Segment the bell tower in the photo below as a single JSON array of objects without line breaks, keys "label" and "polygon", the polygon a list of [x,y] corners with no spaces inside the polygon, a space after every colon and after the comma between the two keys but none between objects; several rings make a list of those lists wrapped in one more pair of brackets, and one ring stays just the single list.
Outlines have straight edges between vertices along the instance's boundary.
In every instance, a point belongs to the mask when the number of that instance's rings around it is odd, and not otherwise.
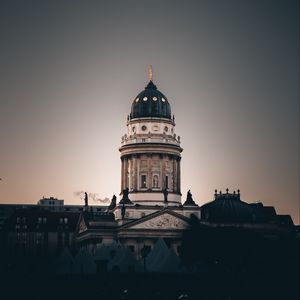
[{"label": "bell tower", "polygon": [[149,82],[145,89],[134,98],[127,120],[127,132],[122,138],[122,143],[119,149],[121,156],[121,193],[128,188],[130,200],[134,203],[150,205],[162,205],[165,200],[164,193],[168,192],[167,201],[169,205],[181,205],[181,182],[180,165],[182,148],[180,146],[180,137],[175,134],[175,119],[171,115],[171,108],[168,100],[164,94],[159,91],[153,81],[153,77],[152,66],[150,66],[149,73]]}]

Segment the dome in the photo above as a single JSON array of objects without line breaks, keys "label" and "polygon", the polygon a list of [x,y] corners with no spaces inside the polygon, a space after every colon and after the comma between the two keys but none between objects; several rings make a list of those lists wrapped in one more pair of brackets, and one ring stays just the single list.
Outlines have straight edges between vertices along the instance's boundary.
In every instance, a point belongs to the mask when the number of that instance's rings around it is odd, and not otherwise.
[{"label": "dome", "polygon": [[201,209],[202,220],[211,222],[232,223],[251,223],[253,219],[254,212],[253,207],[249,204],[240,200],[240,194],[231,194],[227,192],[226,194],[215,194],[215,200],[202,206]]},{"label": "dome", "polygon": [[131,119],[138,118],[153,117],[160,118],[164,118],[171,119],[171,108],[169,103],[166,97],[159,91],[154,83],[150,80],[148,84],[143,91],[138,94],[133,101],[131,109],[130,117]]}]

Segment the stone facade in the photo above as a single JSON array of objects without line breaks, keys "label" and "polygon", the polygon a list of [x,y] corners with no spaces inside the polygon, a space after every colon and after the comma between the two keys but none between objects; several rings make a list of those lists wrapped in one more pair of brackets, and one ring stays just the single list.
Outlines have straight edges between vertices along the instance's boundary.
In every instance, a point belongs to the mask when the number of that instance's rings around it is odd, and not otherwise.
[{"label": "stone facade", "polygon": [[164,200],[163,190],[167,189],[170,196],[169,202],[176,204],[181,204],[181,196],[180,181],[181,177],[180,170],[180,165],[182,148],[180,146],[180,140],[175,133],[175,122],[171,120],[141,118],[127,121],[128,133],[122,137],[122,144],[120,149],[121,155],[121,192],[128,187],[132,202],[161,204]]}]

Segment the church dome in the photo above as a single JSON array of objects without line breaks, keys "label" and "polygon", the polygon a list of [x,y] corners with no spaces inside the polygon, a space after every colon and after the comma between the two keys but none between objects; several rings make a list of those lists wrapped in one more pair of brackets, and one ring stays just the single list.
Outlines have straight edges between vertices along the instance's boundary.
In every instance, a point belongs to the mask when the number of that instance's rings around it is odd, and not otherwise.
[{"label": "church dome", "polygon": [[138,118],[152,117],[159,118],[164,118],[171,119],[171,108],[167,98],[166,98],[164,94],[159,91],[154,83],[150,80],[148,84],[143,91],[138,94],[133,101],[131,109],[130,117],[131,119]]}]

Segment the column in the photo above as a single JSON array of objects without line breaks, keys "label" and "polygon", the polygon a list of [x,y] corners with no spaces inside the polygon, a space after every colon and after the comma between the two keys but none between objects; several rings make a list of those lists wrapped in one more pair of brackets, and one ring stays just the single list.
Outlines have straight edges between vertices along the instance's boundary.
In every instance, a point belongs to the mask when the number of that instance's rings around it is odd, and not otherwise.
[{"label": "column", "polygon": [[133,160],[132,158],[133,162],[133,190],[137,190],[137,170],[138,172],[137,167],[137,159],[136,155],[133,155]]},{"label": "column", "polygon": [[176,158],[174,157],[172,158],[173,164],[173,192],[176,192],[177,190],[177,169]]},{"label": "column", "polygon": [[162,190],[166,189],[165,188],[165,184],[167,183],[165,181],[166,177],[165,179],[166,175],[166,168],[165,159],[165,155],[162,155]]},{"label": "column", "polygon": [[181,158],[179,157],[177,161],[177,184],[178,182],[177,187],[177,192],[180,193],[181,191],[181,177],[180,164]]},{"label": "column", "polygon": [[121,192],[123,191],[124,187],[124,159],[125,158],[121,157]]},{"label": "column", "polygon": [[148,154],[147,157],[147,189],[151,189],[152,187],[152,171],[151,173],[152,169],[152,162],[151,164],[152,159],[152,155],[150,154]]},{"label": "column", "polygon": [[124,160],[124,188],[125,190],[128,186],[129,189],[128,184],[128,160],[127,156]]}]

